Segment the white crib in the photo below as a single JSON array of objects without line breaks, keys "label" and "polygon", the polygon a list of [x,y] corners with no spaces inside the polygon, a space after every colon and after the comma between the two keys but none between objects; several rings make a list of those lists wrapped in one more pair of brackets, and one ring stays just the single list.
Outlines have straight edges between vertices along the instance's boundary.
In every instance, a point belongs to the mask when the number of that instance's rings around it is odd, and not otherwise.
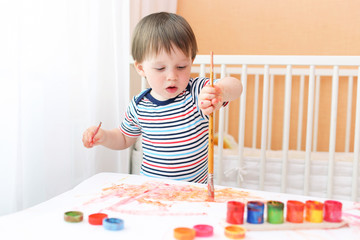
[{"label": "white crib", "polygon": [[[244,90],[238,103],[231,103],[229,107],[223,108],[217,113],[216,126],[218,137],[218,144],[215,155],[215,184],[226,185],[246,188],[306,195],[347,200],[359,200],[360,187],[359,183],[360,139],[360,96],[360,85],[358,81],[360,74],[360,56],[255,56],[233,55],[214,55],[215,77],[222,77],[230,74],[242,80]],[[327,151],[317,151],[319,118],[324,117],[319,110],[321,82],[331,80],[331,99],[328,147]],[[272,142],[274,110],[274,101],[280,95],[273,93],[277,83],[282,81],[284,86],[281,96],[284,100],[282,114],[282,137],[280,149],[272,149]],[[338,98],[346,99],[346,110],[345,124],[344,150],[336,151],[338,109]],[[192,72],[203,76],[209,73],[210,56],[206,55],[198,55],[195,60]],[[132,156],[133,173],[137,173],[141,162],[141,149],[138,144]],[[290,114],[293,112],[291,102],[294,98],[293,93],[297,93],[297,125],[291,124]],[[235,123],[238,129],[236,134],[237,142],[232,144],[232,149],[224,149],[223,140],[233,139],[234,132],[231,128]],[[290,148],[290,132],[296,132],[296,148]],[[229,108],[233,104],[238,112],[238,117],[229,117]],[[347,91],[339,91],[339,81],[347,81]],[[252,85],[252,100],[247,103],[249,90],[248,83]],[[356,89],[354,96],[352,90],[355,85]],[[245,142],[245,134],[250,141]],[[294,85],[295,78],[299,85]],[[304,114],[307,121],[303,122]],[[303,90],[308,86],[308,91]],[[280,79],[275,82],[275,78]],[[143,89],[145,84],[143,79]]]}]

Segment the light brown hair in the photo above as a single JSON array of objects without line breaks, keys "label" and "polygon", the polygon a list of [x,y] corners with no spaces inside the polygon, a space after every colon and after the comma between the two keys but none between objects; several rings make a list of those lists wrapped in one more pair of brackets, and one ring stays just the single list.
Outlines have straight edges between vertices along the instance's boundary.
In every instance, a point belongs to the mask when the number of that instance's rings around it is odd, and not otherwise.
[{"label": "light brown hair", "polygon": [[187,56],[191,56],[192,60],[194,60],[198,50],[195,36],[191,27],[187,21],[182,17],[176,14],[164,12],[160,12],[158,13],[150,14],[142,19],[135,28],[132,40],[132,55],[135,61],[140,63],[151,54],[158,54],[161,50],[165,50],[169,54],[174,46],[179,48]]}]

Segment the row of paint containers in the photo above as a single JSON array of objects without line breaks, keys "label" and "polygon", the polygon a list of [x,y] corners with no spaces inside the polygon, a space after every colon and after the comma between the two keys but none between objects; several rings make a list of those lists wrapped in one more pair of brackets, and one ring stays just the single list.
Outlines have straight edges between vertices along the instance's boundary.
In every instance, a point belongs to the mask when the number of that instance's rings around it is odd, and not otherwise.
[{"label": "row of paint containers", "polygon": [[[286,206],[286,221],[293,223],[304,223],[304,216],[306,221],[312,223],[320,223],[324,221],[329,222],[341,222],[342,210],[342,203],[334,200],[328,200],[324,202],[309,200],[304,203],[300,201],[292,200],[288,200]],[[274,224],[280,224],[284,223],[284,203],[280,201],[267,201],[266,203],[259,201],[250,201],[246,203],[247,211],[247,223],[254,224],[260,224],[264,223],[264,209],[266,204],[267,212],[267,222]],[[244,215],[245,204],[239,201],[229,201],[227,204],[227,214],[226,221],[230,224],[244,224]]]}]

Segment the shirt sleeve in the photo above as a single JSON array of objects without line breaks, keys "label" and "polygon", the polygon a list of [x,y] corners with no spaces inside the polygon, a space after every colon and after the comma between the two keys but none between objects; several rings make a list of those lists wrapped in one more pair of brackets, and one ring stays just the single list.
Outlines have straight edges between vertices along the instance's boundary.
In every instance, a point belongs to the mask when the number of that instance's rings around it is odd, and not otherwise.
[{"label": "shirt sleeve", "polygon": [[125,114],[125,117],[119,128],[120,128],[121,132],[127,136],[130,137],[137,137],[141,135],[141,127],[138,120],[137,115],[135,99],[134,97],[133,99],[129,105]]}]

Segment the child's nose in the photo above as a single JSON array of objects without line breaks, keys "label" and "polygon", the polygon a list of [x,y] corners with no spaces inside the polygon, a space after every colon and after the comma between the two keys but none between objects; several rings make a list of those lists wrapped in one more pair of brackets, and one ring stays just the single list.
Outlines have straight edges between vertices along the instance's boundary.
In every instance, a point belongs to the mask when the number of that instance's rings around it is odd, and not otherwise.
[{"label": "child's nose", "polygon": [[176,80],[177,79],[177,75],[176,70],[170,70],[168,74],[168,80]]}]

